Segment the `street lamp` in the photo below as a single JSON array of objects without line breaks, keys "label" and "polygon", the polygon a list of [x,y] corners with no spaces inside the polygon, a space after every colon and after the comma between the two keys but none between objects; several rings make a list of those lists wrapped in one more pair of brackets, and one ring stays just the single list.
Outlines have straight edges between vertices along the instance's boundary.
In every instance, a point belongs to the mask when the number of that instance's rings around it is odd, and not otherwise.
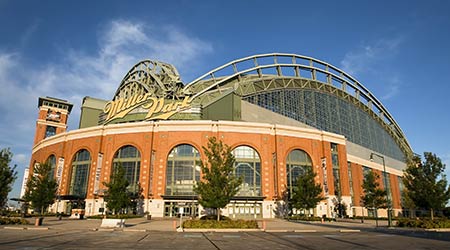
[{"label": "street lamp", "polygon": [[387,180],[388,176],[387,175],[385,163],[385,160],[383,156],[375,153],[371,153],[370,158],[370,159],[372,162],[374,161],[373,156],[376,156],[382,159],[383,167],[384,183],[384,187],[386,191],[386,197],[388,208],[388,227],[390,227],[392,226],[391,209],[391,205],[390,198],[388,193]]}]

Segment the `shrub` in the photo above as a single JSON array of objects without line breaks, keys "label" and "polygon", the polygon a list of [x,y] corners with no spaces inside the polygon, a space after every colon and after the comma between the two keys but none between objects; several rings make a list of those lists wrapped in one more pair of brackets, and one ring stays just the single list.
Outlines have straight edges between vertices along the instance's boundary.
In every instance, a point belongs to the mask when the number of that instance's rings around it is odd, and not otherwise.
[{"label": "shrub", "polygon": [[414,219],[408,218],[399,218],[397,221],[397,226],[402,227],[423,228],[427,229],[438,228],[450,228],[450,220],[449,220],[445,218],[439,218],[432,220],[428,218],[418,218]]},{"label": "shrub", "polygon": [[30,223],[26,220],[21,218],[13,217],[0,217],[0,225],[14,225],[12,224],[21,225],[26,225]]},{"label": "shrub", "polygon": [[[119,214],[117,215],[106,215],[106,218],[111,219],[125,219],[138,218],[142,218],[142,215],[123,214]],[[105,215],[92,215],[94,216],[89,216],[86,218],[93,219],[101,219],[105,218]]]},{"label": "shrub", "polygon": [[194,220],[188,220],[183,222],[183,227],[186,228],[209,228],[222,229],[229,228],[250,229],[257,229],[258,225],[256,220],[230,220],[232,219],[218,221],[216,220],[200,220],[196,219]]},{"label": "shrub", "polygon": [[302,215],[294,215],[288,218],[291,220],[295,220],[308,221],[321,221],[321,218],[319,217],[313,217]]},{"label": "shrub", "polygon": [[[217,220],[217,216],[215,215],[206,215],[204,216],[203,216],[199,219],[204,220]],[[230,220],[230,218],[226,216],[220,215],[220,220]]]}]

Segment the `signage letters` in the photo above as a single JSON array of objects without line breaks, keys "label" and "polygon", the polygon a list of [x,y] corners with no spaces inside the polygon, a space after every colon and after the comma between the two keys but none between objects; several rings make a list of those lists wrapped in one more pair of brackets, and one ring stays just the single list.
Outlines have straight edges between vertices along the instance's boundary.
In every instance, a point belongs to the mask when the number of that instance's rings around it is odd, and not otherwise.
[{"label": "signage letters", "polygon": [[163,119],[167,119],[174,114],[180,111],[189,107],[192,100],[187,96],[181,101],[174,101],[167,103],[167,99],[153,97],[149,93],[134,95],[129,98],[120,98],[116,100],[110,101],[104,106],[104,111],[107,115],[105,122],[118,118],[122,118],[136,108],[141,107],[148,110],[145,120]]}]

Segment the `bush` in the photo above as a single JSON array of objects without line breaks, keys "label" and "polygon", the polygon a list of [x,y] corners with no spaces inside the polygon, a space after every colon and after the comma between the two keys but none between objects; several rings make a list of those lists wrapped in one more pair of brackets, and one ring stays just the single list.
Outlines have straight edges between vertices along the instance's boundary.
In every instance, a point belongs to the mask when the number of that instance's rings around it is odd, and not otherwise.
[{"label": "bush", "polygon": [[216,220],[200,220],[196,219],[194,220],[188,220],[183,222],[183,227],[186,228],[209,228],[222,229],[229,228],[250,229],[257,229],[258,225],[256,220],[230,220],[232,219],[218,221]]},{"label": "bush", "polygon": [[[142,215],[135,215],[129,214],[131,215],[125,214],[120,214],[116,215],[106,215],[106,218],[111,219],[125,219],[138,218],[142,218]],[[89,216],[86,218],[91,219],[101,219],[105,218],[105,215],[92,215],[94,216]]]},{"label": "bush", "polygon": [[[310,221],[321,221],[321,218],[319,217],[313,217],[302,215],[294,215],[290,217],[289,216],[289,220],[293,220]],[[327,220],[329,220],[328,217]]]},{"label": "bush", "polygon": [[[217,220],[217,215],[206,215],[204,216],[203,216],[199,219],[204,220]],[[220,220],[230,220],[230,218],[226,216],[220,215]]]},{"label": "bush", "polygon": [[418,218],[414,219],[408,218],[399,218],[397,221],[397,226],[400,227],[425,228],[423,229],[442,228],[450,228],[450,220],[449,220],[445,218],[437,218],[434,220],[432,220],[428,218]]},{"label": "bush", "polygon": [[0,217],[0,225],[14,225],[12,224],[21,225],[26,225],[30,223],[26,220],[21,218],[13,217]]}]

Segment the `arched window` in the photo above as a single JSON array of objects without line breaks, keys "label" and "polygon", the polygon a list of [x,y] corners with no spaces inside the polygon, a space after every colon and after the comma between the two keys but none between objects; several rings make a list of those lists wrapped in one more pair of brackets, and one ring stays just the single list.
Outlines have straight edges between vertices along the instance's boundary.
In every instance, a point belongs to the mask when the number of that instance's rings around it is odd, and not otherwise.
[{"label": "arched window", "polygon": [[198,150],[192,146],[187,144],[183,144],[175,147],[170,153],[168,157],[167,163],[166,174],[166,195],[194,195],[193,187],[195,183],[200,180],[200,156]]},{"label": "arched window", "polygon": [[51,171],[49,172],[49,176],[52,178],[56,178],[55,174],[56,166],[56,157],[54,155],[50,155],[47,160],[46,163],[50,164],[51,166]]},{"label": "arched window", "polygon": [[288,156],[286,162],[287,184],[287,189],[291,195],[292,193],[294,185],[295,186],[297,178],[305,173],[305,170],[307,167],[312,168],[312,162],[310,157],[307,153],[302,150],[300,150],[296,149],[296,150],[291,151]]},{"label": "arched window", "polygon": [[86,197],[89,177],[89,173],[91,162],[90,152],[85,149],[82,149],[76,153],[73,159],[72,164],[72,170],[70,186],[70,195],[78,196],[78,197],[83,199]]},{"label": "arched window", "polygon": [[140,172],[140,167],[141,157],[140,153],[136,147],[128,145],[120,148],[115,154],[113,161],[114,167],[119,166],[117,165],[121,164],[125,171],[125,177],[129,183],[128,190],[135,193],[139,192],[138,188]]},{"label": "arched window", "polygon": [[239,146],[233,150],[233,154],[236,160],[234,166],[235,176],[243,176],[243,182],[237,195],[238,196],[261,196],[261,167],[260,158],[257,152],[253,148],[246,146]]}]

